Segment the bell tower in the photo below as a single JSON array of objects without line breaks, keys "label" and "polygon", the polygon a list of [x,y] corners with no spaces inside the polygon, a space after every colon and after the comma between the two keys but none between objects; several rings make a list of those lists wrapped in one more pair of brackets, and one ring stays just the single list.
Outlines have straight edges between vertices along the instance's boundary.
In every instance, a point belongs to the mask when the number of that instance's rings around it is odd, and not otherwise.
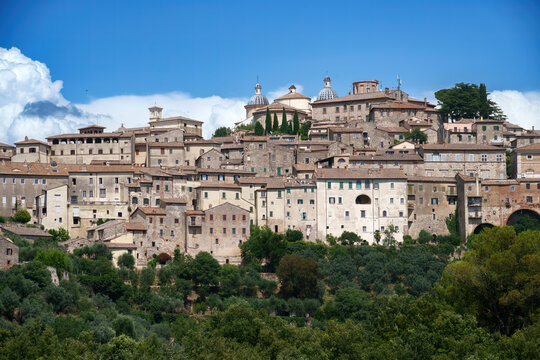
[{"label": "bell tower", "polygon": [[149,108],[150,114],[150,122],[154,122],[162,119],[162,108],[157,106],[155,106]]}]

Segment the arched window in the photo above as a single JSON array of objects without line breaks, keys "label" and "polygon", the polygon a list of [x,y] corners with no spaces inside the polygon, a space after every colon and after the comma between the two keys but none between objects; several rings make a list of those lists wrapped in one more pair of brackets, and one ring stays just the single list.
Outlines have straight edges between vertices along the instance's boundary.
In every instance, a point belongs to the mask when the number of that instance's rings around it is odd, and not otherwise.
[{"label": "arched window", "polygon": [[367,204],[371,204],[371,199],[366,195],[358,195],[355,201],[356,204],[360,204],[364,205]]},{"label": "arched window", "polygon": [[338,160],[338,163],[344,163],[345,161],[345,159],[341,158]]},{"label": "arched window", "polygon": [[385,210],[383,210],[382,215],[383,217],[387,217],[387,211]]}]

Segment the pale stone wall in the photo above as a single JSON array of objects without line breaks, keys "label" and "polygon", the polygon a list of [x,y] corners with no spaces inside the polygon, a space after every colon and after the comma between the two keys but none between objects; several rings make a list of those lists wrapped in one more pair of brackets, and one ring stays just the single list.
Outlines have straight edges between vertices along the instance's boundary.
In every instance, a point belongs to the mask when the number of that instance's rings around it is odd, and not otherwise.
[{"label": "pale stone wall", "polygon": [[51,153],[50,160],[58,163],[71,164],[90,164],[93,160],[118,161],[129,163],[133,162],[134,158],[134,136],[123,136],[121,137],[113,135],[103,134],[103,137],[86,137],[83,135],[78,136],[74,133],[73,137],[62,139],[48,139],[48,142],[51,147]]},{"label": "pale stone wall", "polygon": [[49,155],[50,155],[49,147],[43,144],[26,144],[22,145],[17,145],[16,149],[11,159],[12,162],[43,163],[49,163],[50,159]]},{"label": "pale stone wall", "polygon": [[446,219],[454,214],[457,206],[457,192],[456,183],[454,178],[442,179],[428,178],[426,177],[422,178],[408,179],[408,217],[409,235],[416,239],[422,229],[433,234],[442,235],[450,234],[446,225]]},{"label": "pale stone wall", "polygon": [[[407,224],[407,182],[403,179],[359,179],[327,180],[318,178],[317,183],[317,200],[318,238],[325,239],[328,233],[338,237],[345,231],[356,232],[362,239],[374,244],[374,231],[380,229],[381,233],[391,225],[397,226],[400,230],[395,236],[396,240],[401,242],[404,235],[408,233]],[[356,198],[361,195],[365,195],[370,199],[370,204],[356,204]],[[366,180],[370,187],[366,188]]]},{"label": "pale stone wall", "polygon": [[194,231],[188,234],[186,239],[187,243],[187,253],[193,256],[202,251],[208,252],[222,264],[226,263],[241,264],[241,251],[239,246],[249,238],[249,215],[246,210],[228,203],[223,204],[206,210],[203,215],[187,215],[188,228],[192,228]]},{"label": "pale stone wall", "polygon": [[7,238],[0,236],[0,269],[3,270],[8,269],[19,262],[19,250],[18,246],[13,243],[12,241]]}]

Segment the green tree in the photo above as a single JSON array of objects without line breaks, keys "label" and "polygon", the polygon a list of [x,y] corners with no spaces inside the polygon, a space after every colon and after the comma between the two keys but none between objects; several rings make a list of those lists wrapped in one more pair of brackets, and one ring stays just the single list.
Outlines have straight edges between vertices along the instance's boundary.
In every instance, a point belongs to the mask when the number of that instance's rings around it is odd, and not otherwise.
[{"label": "green tree", "polygon": [[524,231],[529,230],[540,230],[540,221],[528,215],[521,215],[516,223],[517,224],[513,225],[515,230],[517,234],[519,234]]},{"label": "green tree", "polygon": [[418,144],[423,144],[427,143],[427,136],[424,132],[417,128],[412,131],[410,131],[404,135],[404,136],[406,140],[410,140]]},{"label": "green tree", "polygon": [[274,113],[273,125],[273,129],[272,129],[274,134],[278,134],[280,129],[279,125],[278,116],[277,118],[277,113]]},{"label": "green tree", "polygon": [[289,124],[287,120],[287,117],[286,112],[284,107],[283,106],[282,115],[282,119],[280,131],[283,134],[289,134]]},{"label": "green tree", "polygon": [[121,267],[125,267],[132,270],[135,264],[135,260],[133,256],[129,253],[124,253],[118,257],[117,264]]},{"label": "green tree", "polygon": [[70,237],[68,232],[64,227],[63,229],[62,227],[57,230],[53,229],[48,230],[48,233],[52,235],[53,235],[53,239],[58,242],[66,241],[70,239]]},{"label": "green tree", "polygon": [[264,134],[264,129],[260,122],[255,123],[254,134],[256,136],[263,136]]},{"label": "green tree", "polygon": [[61,250],[57,249],[47,248],[49,249],[43,249],[38,252],[35,259],[39,261],[45,265],[54,267],[58,271],[71,270],[72,266],[68,255]]},{"label": "green tree", "polygon": [[367,292],[353,287],[348,287],[341,289],[337,289],[334,302],[337,310],[338,318],[344,320],[347,318],[351,318],[357,320],[364,320],[368,317],[371,306],[370,296]]},{"label": "green tree", "polygon": [[394,234],[398,233],[399,231],[397,227],[391,224],[384,230],[384,234],[383,245],[386,246],[395,246],[396,242],[396,240]]},{"label": "green tree", "polygon": [[29,212],[27,210],[23,209],[19,210],[18,210],[13,217],[13,220],[20,223],[26,223],[30,221],[31,220],[31,216]]},{"label": "green tree", "polygon": [[129,317],[125,316],[119,316],[113,321],[112,326],[115,331],[117,336],[124,335],[134,338],[135,336],[134,330],[134,326],[133,322]]},{"label": "green tree", "polygon": [[447,298],[458,310],[475,313],[482,323],[500,331],[502,334],[509,335],[531,322],[533,314],[538,311],[538,305],[540,301],[540,287],[537,282],[540,277],[540,231],[525,231],[517,235],[513,227],[509,226],[488,228],[474,237],[471,249],[465,253],[463,260],[455,262],[447,266],[442,276],[442,289]]},{"label": "green tree", "polygon": [[272,129],[272,121],[270,112],[268,107],[267,106],[265,125],[265,135],[269,135],[271,133]]},{"label": "green tree", "polygon": [[9,319],[13,319],[13,311],[19,306],[19,302],[20,298],[15,292],[8,287],[4,287],[0,294],[0,312]]},{"label": "green tree", "polygon": [[352,232],[344,231],[340,237],[339,236],[338,241],[343,245],[354,245],[358,243],[362,242],[362,240],[356,233]]},{"label": "green tree", "polygon": [[277,269],[275,269],[281,285],[280,292],[284,297],[310,298],[317,297],[318,285],[317,279],[319,274],[318,265],[313,259],[301,257],[297,255],[285,255],[281,260]]},{"label": "green tree", "polygon": [[266,226],[262,227],[250,226],[250,238],[242,244],[241,247],[243,261],[246,265],[255,261],[262,262],[266,262],[266,267],[268,271],[274,271],[287,249],[287,243],[283,235],[272,232],[270,228]]},{"label": "green tree", "polygon": [[307,139],[309,131],[311,127],[311,121],[306,121],[300,126],[299,130],[299,134],[303,139]]},{"label": "green tree", "polygon": [[230,136],[231,132],[231,129],[227,127],[220,127],[216,129],[213,135],[213,137],[223,137]]},{"label": "green tree", "polygon": [[227,297],[237,295],[240,285],[240,272],[237,266],[229,264],[224,264],[221,268],[219,275],[219,282],[220,286],[219,291],[220,295]]},{"label": "green tree", "polygon": [[454,120],[459,120],[463,118],[475,118],[487,113],[487,117],[500,117],[504,118],[504,115],[496,103],[486,97],[490,94],[485,92],[485,84],[483,89],[484,94],[481,94],[480,88],[477,84],[458,83],[452,88],[440,90],[434,93],[440,106],[439,111],[444,114],[447,118]]},{"label": "green tree", "polygon": [[198,286],[197,290],[198,294],[205,298],[208,295],[210,288],[218,285],[219,281],[219,275],[221,268],[217,260],[212,255],[207,252],[199,252],[189,264],[191,277],[194,284]]},{"label": "green tree", "polygon": [[485,84],[481,83],[479,86],[478,93],[478,111],[480,116],[486,118],[490,117],[490,105],[486,88]]},{"label": "green tree", "polygon": [[299,132],[300,127],[298,114],[297,110],[295,110],[293,118],[293,121],[292,134],[298,134]]}]

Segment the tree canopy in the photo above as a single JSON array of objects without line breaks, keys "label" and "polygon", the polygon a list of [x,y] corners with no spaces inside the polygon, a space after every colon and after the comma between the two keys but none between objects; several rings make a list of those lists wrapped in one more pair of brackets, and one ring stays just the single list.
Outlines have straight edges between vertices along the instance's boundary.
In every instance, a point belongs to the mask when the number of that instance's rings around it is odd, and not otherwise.
[{"label": "tree canopy", "polygon": [[467,252],[462,260],[448,265],[442,276],[443,290],[449,301],[458,309],[476,314],[479,320],[486,325],[498,330],[503,334],[508,335],[530,323],[540,304],[540,231],[523,231],[518,236],[512,226],[503,226],[483,230],[480,234],[476,235],[472,243],[472,248]]},{"label": "tree canopy", "polygon": [[484,84],[479,85],[466,83],[458,83],[452,88],[439,90],[434,94],[440,106],[440,111],[448,118],[452,120],[459,120],[463,118],[477,118],[481,116],[492,118],[505,118],[504,114],[497,104],[488,97],[489,93],[486,92],[486,88]]},{"label": "tree canopy", "polygon": [[227,127],[220,127],[216,129],[213,135],[213,137],[223,137],[230,136],[231,132],[231,129]]}]

